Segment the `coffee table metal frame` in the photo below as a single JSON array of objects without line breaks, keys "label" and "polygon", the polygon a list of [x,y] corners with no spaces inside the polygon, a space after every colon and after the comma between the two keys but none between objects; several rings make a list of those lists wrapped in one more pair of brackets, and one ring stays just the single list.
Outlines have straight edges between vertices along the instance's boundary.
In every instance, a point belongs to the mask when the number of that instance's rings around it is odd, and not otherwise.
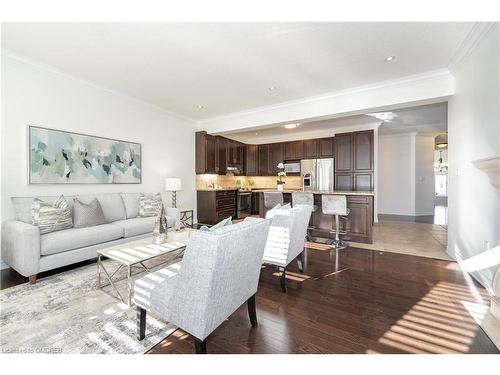
[{"label": "coffee table metal frame", "polygon": [[[97,288],[101,290],[103,286],[101,282],[101,270],[102,270],[118,297],[113,296],[121,301],[121,302],[130,306],[132,305],[132,268],[138,268],[151,274],[151,270],[144,262],[172,253],[178,253],[163,263],[170,263],[178,259],[183,255],[186,246],[185,244],[174,249],[170,249],[163,252],[130,262],[126,263],[121,260],[117,257],[110,256],[107,252],[110,248],[97,251]],[[113,281],[113,277],[117,272],[123,268],[127,268],[127,288],[128,294],[127,299],[124,298]],[[110,274],[102,262],[103,257],[107,258],[119,263],[119,267]],[[147,245],[146,239],[142,240],[138,240],[137,242],[143,245]],[[121,246],[126,247],[128,243],[125,243]]]}]

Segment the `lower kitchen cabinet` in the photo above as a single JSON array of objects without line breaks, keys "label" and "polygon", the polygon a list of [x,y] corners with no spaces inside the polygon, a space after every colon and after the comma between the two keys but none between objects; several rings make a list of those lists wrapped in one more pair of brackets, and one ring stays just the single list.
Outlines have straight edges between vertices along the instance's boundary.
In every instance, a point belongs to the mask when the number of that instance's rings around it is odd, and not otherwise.
[{"label": "lower kitchen cabinet", "polygon": [[237,209],[237,190],[214,190],[212,191],[197,191],[197,209],[198,223],[201,224],[213,225],[230,216],[236,219]]}]

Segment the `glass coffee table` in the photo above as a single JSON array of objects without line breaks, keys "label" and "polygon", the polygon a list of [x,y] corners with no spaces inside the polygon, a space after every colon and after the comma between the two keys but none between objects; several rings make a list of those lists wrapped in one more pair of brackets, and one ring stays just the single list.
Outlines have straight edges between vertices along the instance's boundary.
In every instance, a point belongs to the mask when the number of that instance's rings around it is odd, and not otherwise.
[{"label": "glass coffee table", "polygon": [[[132,302],[132,293],[133,289],[132,280],[132,270],[135,268],[141,271],[152,272],[150,268],[145,263],[151,260],[170,254],[172,255],[162,262],[156,265],[171,263],[181,258],[191,234],[196,230],[187,228],[176,232],[172,231],[168,231],[167,241],[160,245],[154,244],[152,236],[120,244],[97,251],[97,288],[102,290],[101,275],[101,271],[104,273],[113,289],[116,293],[118,298],[121,302],[131,306]],[[127,287],[128,295],[124,299],[114,282],[119,280],[113,280],[113,277],[124,267],[127,271]],[[104,266],[103,258],[107,258],[118,264],[118,268],[111,272],[108,265]]]}]

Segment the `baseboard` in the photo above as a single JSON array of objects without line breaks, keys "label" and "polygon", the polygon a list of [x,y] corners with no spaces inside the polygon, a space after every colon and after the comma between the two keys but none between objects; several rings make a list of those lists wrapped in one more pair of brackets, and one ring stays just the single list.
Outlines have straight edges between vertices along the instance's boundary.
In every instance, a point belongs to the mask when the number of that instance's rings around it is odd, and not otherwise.
[{"label": "baseboard", "polygon": [[433,214],[429,215],[407,215],[391,214],[387,214],[379,213],[378,216],[379,221],[382,220],[394,220],[412,222],[417,222],[419,219],[427,217],[434,217],[434,215]]}]

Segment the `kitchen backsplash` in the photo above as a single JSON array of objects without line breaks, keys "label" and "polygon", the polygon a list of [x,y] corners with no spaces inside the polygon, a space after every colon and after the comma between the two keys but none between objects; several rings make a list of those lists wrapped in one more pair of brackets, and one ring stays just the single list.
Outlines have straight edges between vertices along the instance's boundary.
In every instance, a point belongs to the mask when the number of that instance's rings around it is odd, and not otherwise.
[{"label": "kitchen backsplash", "polygon": [[[256,176],[254,177],[250,176],[216,175],[196,175],[196,185],[197,189],[204,189],[217,187],[230,188],[238,187],[237,181],[239,180],[241,188],[253,189],[275,188],[277,177],[271,176]],[[301,189],[301,176],[289,176],[285,178],[285,189]]]}]

